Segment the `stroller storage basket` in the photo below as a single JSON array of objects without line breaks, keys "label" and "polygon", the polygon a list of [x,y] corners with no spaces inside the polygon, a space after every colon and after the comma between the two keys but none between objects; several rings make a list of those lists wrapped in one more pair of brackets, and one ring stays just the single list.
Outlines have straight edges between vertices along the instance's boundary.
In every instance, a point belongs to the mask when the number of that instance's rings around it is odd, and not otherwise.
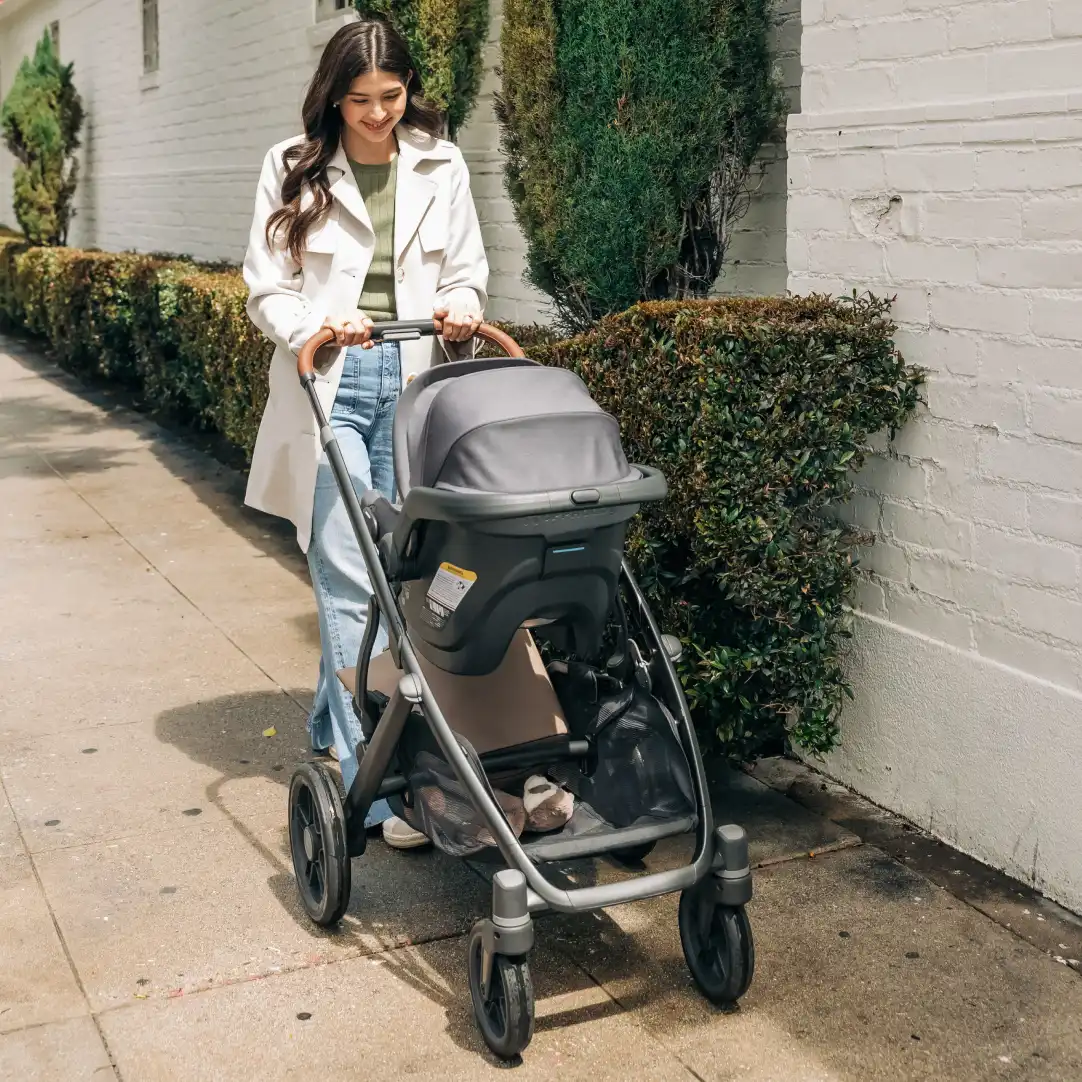
[{"label": "stroller storage basket", "polygon": [[[697,822],[691,770],[670,714],[658,700],[634,684],[626,692],[598,701],[585,756],[570,758],[566,739],[541,740],[507,750],[508,757],[537,749],[539,761],[526,768],[486,771],[482,760],[467,739],[458,736],[459,745],[530,854],[544,860],[571,859],[582,851],[593,853],[627,847],[632,836],[640,843],[691,831]],[[396,812],[427,835],[437,847],[453,856],[471,856],[487,850],[498,854],[495,838],[461,781],[441,754],[421,718],[410,718],[398,749],[407,786],[404,795],[390,798]],[[559,832],[535,835],[525,832],[521,799],[524,781],[531,774],[547,774],[561,781],[577,797],[572,818]],[[547,745],[552,759],[542,759]]]}]

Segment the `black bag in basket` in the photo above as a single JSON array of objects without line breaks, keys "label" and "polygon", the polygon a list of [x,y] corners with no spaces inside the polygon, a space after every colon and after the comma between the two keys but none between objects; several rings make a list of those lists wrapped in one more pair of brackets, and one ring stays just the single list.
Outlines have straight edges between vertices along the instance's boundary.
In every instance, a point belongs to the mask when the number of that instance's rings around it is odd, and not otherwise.
[{"label": "black bag in basket", "polygon": [[624,684],[590,666],[576,663],[550,665],[549,674],[566,714],[572,737],[590,740],[593,750],[589,775],[573,767],[558,771],[559,779],[581,801],[589,805],[614,827],[627,827],[644,820],[665,821],[694,815],[695,801],[690,769],[673,717],[663,704],[635,681]]}]

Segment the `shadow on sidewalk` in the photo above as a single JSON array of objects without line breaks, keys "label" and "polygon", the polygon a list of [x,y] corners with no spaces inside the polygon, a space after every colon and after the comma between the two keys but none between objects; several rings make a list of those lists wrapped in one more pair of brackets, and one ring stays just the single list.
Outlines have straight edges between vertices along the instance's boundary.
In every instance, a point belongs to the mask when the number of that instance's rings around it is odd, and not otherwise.
[{"label": "shadow on sidewalk", "polygon": [[[484,1050],[473,1020],[467,983],[464,938],[474,920],[488,912],[488,885],[471,867],[433,850],[395,854],[374,837],[366,854],[354,861],[350,909],[339,927],[328,932],[311,923],[298,898],[288,843],[287,800],[293,769],[310,758],[304,707],[312,700],[310,687],[228,695],[180,706],[157,715],[156,737],[215,772],[205,796],[265,867],[265,878],[251,883],[253,893],[266,889],[318,950],[321,940],[370,957],[446,1012],[448,1036],[473,1054]],[[219,439],[138,412],[134,398],[118,388],[87,386],[41,354],[39,342],[3,336],[0,346],[26,372],[26,382],[44,381],[92,408],[66,403],[46,391],[0,399],[0,456],[38,455],[64,477],[88,476],[127,466],[147,450],[224,525],[308,583],[307,567],[290,524],[243,507],[245,477],[238,453]],[[546,920],[539,929],[540,948],[532,964],[539,998],[570,997],[572,1003],[538,1020],[538,1031],[583,1023],[621,1011],[580,966],[552,950],[561,932]],[[235,782],[247,779],[264,787],[258,798],[260,813],[237,806]],[[311,649],[313,677],[318,660],[318,630],[313,614],[295,619]],[[267,785],[280,795],[281,829],[266,830]],[[633,957],[633,943],[629,940],[620,953]],[[272,725],[277,733],[272,739],[261,734]],[[455,951],[448,952],[445,940],[456,941]]]},{"label": "shadow on sidewalk", "polygon": [[[311,693],[299,689],[286,693],[263,692],[217,697],[163,712],[156,720],[156,736],[220,775],[206,788],[206,797],[265,865],[266,879],[251,888],[268,890],[288,916],[317,944],[324,940],[369,956],[446,1012],[448,1034],[462,1049],[481,1051],[467,986],[464,937],[474,920],[488,912],[487,864],[475,868],[433,850],[395,853],[373,835],[367,854],[354,860],[350,910],[337,930],[324,930],[310,922],[299,901],[290,854],[287,827],[288,786],[295,767],[310,759],[304,713],[296,704]],[[621,960],[630,978],[649,969],[640,944],[604,913],[579,917],[541,917],[538,922],[538,945],[532,966],[538,1000],[569,997],[538,1019],[538,1031],[572,1026],[623,1012],[623,1007],[602,992],[584,967],[560,946],[569,940],[604,939],[605,949]],[[231,781],[261,778],[280,789],[281,827],[268,832],[255,814],[234,808],[228,796]],[[574,870],[579,886],[595,882],[596,870],[592,864],[578,864]],[[635,1002],[649,999],[649,981],[633,981]],[[443,942],[455,939],[462,945],[451,962]],[[273,739],[261,735],[272,724],[278,733]]]},{"label": "shadow on sidewalk", "polygon": [[[290,523],[243,506],[246,473],[240,452],[220,436],[170,422],[168,418],[139,412],[134,395],[117,386],[91,387],[63,370],[41,353],[41,343],[5,334],[0,335],[0,349],[27,371],[27,379],[43,380],[107,414],[65,408],[40,395],[0,399],[0,455],[40,454],[64,477],[100,473],[127,464],[127,448],[96,448],[81,442],[97,433],[116,428],[135,437],[138,450],[149,450],[162,466],[184,483],[222,523],[307,583],[309,574]],[[56,433],[62,430],[73,434],[72,446],[56,448]]]}]

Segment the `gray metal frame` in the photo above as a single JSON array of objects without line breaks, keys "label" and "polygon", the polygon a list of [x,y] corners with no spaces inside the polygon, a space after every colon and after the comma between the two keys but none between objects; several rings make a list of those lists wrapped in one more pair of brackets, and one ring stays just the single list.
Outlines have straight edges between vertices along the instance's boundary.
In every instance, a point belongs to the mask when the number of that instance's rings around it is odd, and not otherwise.
[{"label": "gray metal frame", "polygon": [[[668,691],[676,705],[682,738],[691,768],[698,813],[695,856],[690,865],[608,884],[565,890],[548,881],[523,847],[481,778],[476,774],[444,716],[424,676],[378,554],[342,453],[316,394],[314,375],[301,379],[318,422],[321,444],[325,449],[362,552],[395,658],[404,674],[363,754],[356,779],[348,797],[347,827],[362,821],[386,774],[410,710],[419,703],[438,745],[490,828],[509,870],[521,874],[526,886],[523,894],[517,875],[504,875],[494,890],[500,897],[506,891],[523,900],[528,914],[508,913],[508,919],[519,919],[539,911],[583,912],[692,888],[712,872],[728,871],[732,880],[739,879],[744,886],[728,889],[729,896],[750,896],[750,872],[746,859],[746,842],[742,866],[724,868],[725,858],[741,860],[732,839],[716,838],[704,766],[682,688],[655,621],[638,585],[624,560],[622,571],[658,650]],[[645,478],[660,477],[657,472],[640,467]]]}]

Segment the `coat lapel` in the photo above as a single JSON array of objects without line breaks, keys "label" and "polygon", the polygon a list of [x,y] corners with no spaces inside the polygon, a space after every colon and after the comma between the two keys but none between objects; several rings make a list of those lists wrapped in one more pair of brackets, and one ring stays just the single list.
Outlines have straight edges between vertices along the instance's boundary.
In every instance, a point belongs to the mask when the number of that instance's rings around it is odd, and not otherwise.
[{"label": "coat lapel", "polygon": [[396,265],[400,262],[403,254],[416,232],[435,196],[437,186],[435,181],[420,171],[426,159],[411,142],[401,137],[399,147],[399,167],[397,180],[395,206],[394,253]]},{"label": "coat lapel", "polygon": [[[397,131],[399,146],[399,157],[396,190],[394,242],[395,262],[399,262],[434,200],[438,189],[437,181],[428,174],[434,162],[451,160],[453,152],[452,145],[401,125]],[[358,188],[343,145],[341,144],[327,168],[331,194],[349,214],[372,235],[373,229],[371,218]]]},{"label": "coat lapel", "polygon": [[328,177],[332,196],[361,224],[367,229],[369,233],[374,233],[370,216],[358,188],[343,145],[340,143],[337,153],[328,165]]},{"label": "coat lapel", "polygon": [[401,125],[398,130],[399,152],[399,165],[396,194],[394,252],[397,265],[436,197],[438,186],[436,181],[429,174],[433,162],[450,160],[452,153],[451,145]]}]

